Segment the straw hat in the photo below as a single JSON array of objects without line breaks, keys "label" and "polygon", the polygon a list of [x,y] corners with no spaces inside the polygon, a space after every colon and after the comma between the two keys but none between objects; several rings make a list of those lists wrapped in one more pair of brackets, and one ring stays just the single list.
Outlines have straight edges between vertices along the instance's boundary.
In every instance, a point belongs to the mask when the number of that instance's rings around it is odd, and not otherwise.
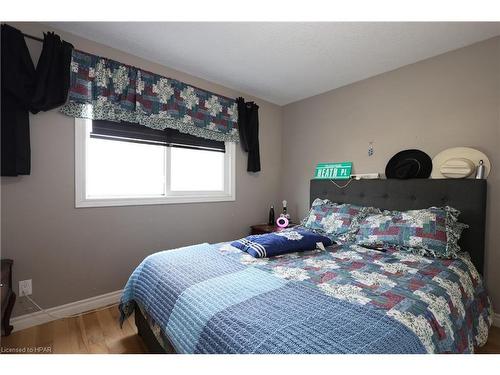
[{"label": "straw hat", "polygon": [[486,155],[480,151],[469,147],[454,147],[442,151],[434,157],[432,162],[433,166],[431,177],[435,179],[446,178],[475,178],[476,169],[479,164],[480,160],[482,160],[485,167],[484,179],[489,175],[491,167],[490,161]]}]

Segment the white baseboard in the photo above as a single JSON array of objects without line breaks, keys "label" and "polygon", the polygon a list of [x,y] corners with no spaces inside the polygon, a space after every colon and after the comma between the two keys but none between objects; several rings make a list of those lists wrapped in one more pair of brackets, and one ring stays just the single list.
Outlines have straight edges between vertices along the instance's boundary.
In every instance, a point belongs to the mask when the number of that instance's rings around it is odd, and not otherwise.
[{"label": "white baseboard", "polygon": [[53,315],[52,317],[43,311],[39,311],[19,316],[12,318],[10,323],[14,326],[13,330],[14,332],[42,324],[62,318],[104,307],[108,305],[114,304],[119,302],[123,290],[116,291],[78,301],[46,309],[45,311]]},{"label": "white baseboard", "polygon": [[500,313],[494,313],[493,320],[493,326],[500,328]]}]

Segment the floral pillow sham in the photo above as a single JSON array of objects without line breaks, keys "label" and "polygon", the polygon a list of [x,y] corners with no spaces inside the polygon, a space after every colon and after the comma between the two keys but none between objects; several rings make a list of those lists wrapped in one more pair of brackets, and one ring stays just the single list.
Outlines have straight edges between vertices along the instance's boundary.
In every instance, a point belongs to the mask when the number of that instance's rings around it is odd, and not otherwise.
[{"label": "floral pillow sham", "polygon": [[353,240],[358,229],[358,223],[369,214],[380,213],[380,210],[370,207],[365,207],[352,204],[338,204],[326,199],[321,199],[317,198],[313,203],[307,217],[300,223],[305,227],[309,229],[326,235],[336,242],[341,243],[349,242]]},{"label": "floral pillow sham", "polygon": [[469,226],[458,222],[459,211],[451,207],[447,206],[442,208],[434,207],[426,209],[403,211],[387,211],[364,218],[359,224],[359,229],[356,235],[356,241],[358,245],[375,248],[383,248],[392,247],[418,254],[439,258],[455,258],[460,249],[458,244],[462,231]]}]

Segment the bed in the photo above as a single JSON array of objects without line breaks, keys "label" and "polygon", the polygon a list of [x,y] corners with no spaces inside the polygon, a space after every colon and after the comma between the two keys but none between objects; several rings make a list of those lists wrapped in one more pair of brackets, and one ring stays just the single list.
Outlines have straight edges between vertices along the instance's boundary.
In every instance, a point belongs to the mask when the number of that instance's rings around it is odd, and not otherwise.
[{"label": "bed", "polygon": [[120,307],[122,321],[134,312],[139,333],[152,353],[471,353],[486,342],[492,319],[491,305],[481,275],[483,270],[486,193],[486,180],[369,180],[352,181],[343,189],[327,180],[311,180],[310,199],[327,198],[334,201],[401,210],[450,205],[462,211],[460,219],[471,227],[463,234],[460,244],[464,250],[457,259],[435,259],[392,250],[383,252],[351,244],[330,246],[325,251],[316,249],[269,258],[254,258],[228,244],[202,244],[156,253],[146,258],[132,274],[124,290]]}]

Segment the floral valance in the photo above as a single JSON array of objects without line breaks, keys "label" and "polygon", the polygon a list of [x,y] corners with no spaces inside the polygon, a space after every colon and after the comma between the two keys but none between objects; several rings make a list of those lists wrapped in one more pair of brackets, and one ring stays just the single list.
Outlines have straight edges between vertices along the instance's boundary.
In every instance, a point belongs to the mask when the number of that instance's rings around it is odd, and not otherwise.
[{"label": "floral valance", "polygon": [[69,116],[90,119],[133,122],[155,129],[173,128],[182,132],[209,139],[221,141],[238,141],[239,137],[237,128],[238,116],[237,105],[235,100],[209,92],[173,79],[168,78],[105,58],[74,50],[71,65],[71,82],[67,102],[60,111]]}]

